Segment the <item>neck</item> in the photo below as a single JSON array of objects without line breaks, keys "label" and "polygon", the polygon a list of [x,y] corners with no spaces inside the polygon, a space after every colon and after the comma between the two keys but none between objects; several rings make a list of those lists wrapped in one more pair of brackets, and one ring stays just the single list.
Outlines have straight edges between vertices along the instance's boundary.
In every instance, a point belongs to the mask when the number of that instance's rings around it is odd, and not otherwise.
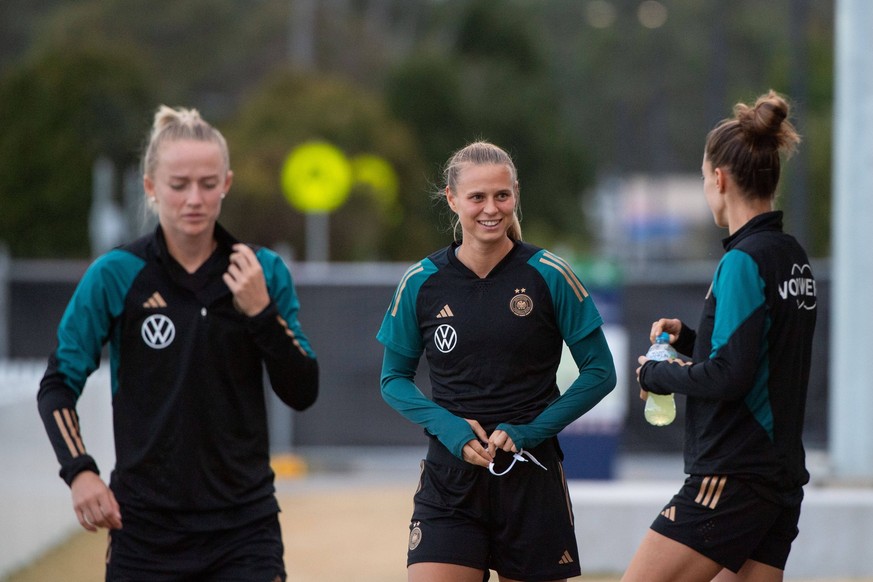
[{"label": "neck", "polygon": [[464,265],[481,278],[486,277],[497,264],[510,252],[514,245],[513,241],[506,237],[491,244],[483,244],[475,241],[467,242],[463,242],[458,248],[457,257]]},{"label": "neck", "polygon": [[171,256],[189,273],[194,273],[210,256],[217,246],[217,242],[214,238],[213,233],[209,232],[209,238],[203,237],[179,237],[167,236],[166,230],[164,232],[167,248]]},{"label": "neck", "polygon": [[772,199],[759,199],[749,200],[743,199],[743,203],[730,208],[728,215],[728,230],[731,235],[741,228],[748,222],[755,217],[766,212],[771,212],[774,208]]}]

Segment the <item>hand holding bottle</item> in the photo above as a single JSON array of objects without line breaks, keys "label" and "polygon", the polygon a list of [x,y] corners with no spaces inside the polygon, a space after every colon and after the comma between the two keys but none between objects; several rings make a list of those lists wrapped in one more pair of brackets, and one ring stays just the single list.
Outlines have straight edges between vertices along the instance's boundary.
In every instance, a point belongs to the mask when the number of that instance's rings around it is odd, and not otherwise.
[{"label": "hand holding bottle", "polygon": [[[664,395],[648,393],[644,410],[644,414],[647,421],[654,426],[664,426],[672,423],[676,415],[676,409],[673,394]],[[646,358],[656,361],[661,361],[675,359],[678,355],[676,351],[670,344],[670,332],[661,330],[652,345],[647,352]],[[659,322],[653,323],[654,328]]]},{"label": "hand holding bottle", "polygon": [[650,333],[650,341],[654,344],[661,333],[665,332],[669,334],[668,344],[672,344],[677,340],[682,328],[682,322],[678,319],[662,318],[654,322],[653,322]]}]

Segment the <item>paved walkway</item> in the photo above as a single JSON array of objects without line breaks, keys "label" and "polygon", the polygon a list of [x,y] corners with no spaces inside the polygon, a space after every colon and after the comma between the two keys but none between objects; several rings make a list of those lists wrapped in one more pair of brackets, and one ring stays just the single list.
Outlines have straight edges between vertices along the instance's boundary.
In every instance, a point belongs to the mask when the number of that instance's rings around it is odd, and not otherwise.
[{"label": "paved walkway", "polygon": [[[276,484],[282,510],[281,519],[286,547],[285,558],[290,582],[402,582],[406,581],[405,554],[408,521],[411,510],[411,498],[418,474],[417,463],[422,451],[403,449],[386,456],[370,454],[365,451],[320,451],[311,455],[307,474],[282,478]],[[32,566],[7,578],[5,582],[44,582],[49,579],[67,582],[91,582],[102,579],[105,535],[82,532],[49,553]],[[613,573],[602,575],[590,571],[573,582],[615,582],[619,577]],[[652,469],[636,463],[631,470],[644,476]],[[830,579],[816,582],[850,582],[846,580]],[[788,577],[787,582],[802,582]]]}]

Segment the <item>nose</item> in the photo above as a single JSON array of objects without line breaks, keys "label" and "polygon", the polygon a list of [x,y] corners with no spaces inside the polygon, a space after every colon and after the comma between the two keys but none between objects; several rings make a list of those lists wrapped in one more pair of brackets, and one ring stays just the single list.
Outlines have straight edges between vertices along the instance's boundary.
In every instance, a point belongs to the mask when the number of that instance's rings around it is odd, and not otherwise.
[{"label": "nose", "polygon": [[192,184],[187,193],[186,198],[186,204],[189,206],[197,206],[203,203],[203,193],[199,185],[195,184]]}]

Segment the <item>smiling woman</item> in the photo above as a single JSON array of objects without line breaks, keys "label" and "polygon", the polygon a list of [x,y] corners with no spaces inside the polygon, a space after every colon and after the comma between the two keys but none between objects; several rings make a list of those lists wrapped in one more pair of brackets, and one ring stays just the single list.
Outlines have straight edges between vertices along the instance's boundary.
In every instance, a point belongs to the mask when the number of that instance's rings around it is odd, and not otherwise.
[{"label": "smiling woman", "polygon": [[[461,260],[475,265],[473,269],[480,277],[484,277],[493,266],[489,261],[476,266],[479,258],[502,251],[504,255],[513,246],[513,240],[508,234],[508,225],[512,226],[517,223],[516,210],[518,206],[517,183],[509,166],[494,164],[484,164],[470,167],[460,176],[456,178],[454,188],[446,187],[446,198],[449,206],[456,216],[463,233],[463,243],[458,249],[458,256]],[[497,246],[492,253],[488,252],[490,246]],[[518,233],[520,239],[520,227]]]},{"label": "smiling woman", "polygon": [[[80,281],[59,325],[57,349],[51,354],[38,396],[39,411],[72,495],[74,511],[85,531],[110,530],[105,579],[162,579],[169,575],[198,579],[204,572],[230,579],[285,580],[283,548],[269,456],[263,369],[268,373],[271,387],[287,405],[301,411],[316,401],[319,366],[297,319],[299,305],[291,275],[280,256],[267,249],[239,242],[218,224],[222,201],[233,182],[227,146],[220,132],[202,119],[196,110],[162,107],[157,111],[142,166],[144,190],[160,222],[154,233],[117,248],[98,258]],[[115,425],[116,463],[108,488],[84,443],[75,406],[90,374],[97,368],[105,342],[109,344]]]},{"label": "smiling woman", "polygon": [[[448,162],[444,170],[445,192],[446,199],[455,215],[453,222],[455,236],[458,241],[458,228],[461,224],[461,216],[452,206],[452,200],[457,198],[458,193],[463,189],[467,195],[484,195],[484,192],[477,190],[478,182],[485,181],[484,186],[490,186],[493,192],[500,189],[501,201],[511,202],[512,219],[503,225],[503,231],[511,241],[520,241],[522,237],[520,223],[519,189],[516,166],[507,152],[497,146],[484,142],[475,142],[456,152]],[[462,175],[470,184],[458,186]]]},{"label": "smiling woman", "polygon": [[[522,241],[518,213],[519,190],[516,168],[506,151],[488,142],[475,142],[456,152],[446,166],[443,196],[453,214],[456,242],[411,266],[399,284],[377,336],[385,348],[381,384],[383,398],[402,415],[423,427],[430,440],[409,526],[408,578],[415,582],[446,580],[478,582],[493,568],[502,582],[527,579],[560,581],[580,574],[572,513],[561,463],[563,457],[556,434],[592,407],[616,385],[613,361],[602,331],[600,316],[583,284],[566,261],[547,251]],[[566,341],[580,373],[562,395],[555,376]],[[427,399],[413,383],[421,354],[427,357],[433,399]]]}]

